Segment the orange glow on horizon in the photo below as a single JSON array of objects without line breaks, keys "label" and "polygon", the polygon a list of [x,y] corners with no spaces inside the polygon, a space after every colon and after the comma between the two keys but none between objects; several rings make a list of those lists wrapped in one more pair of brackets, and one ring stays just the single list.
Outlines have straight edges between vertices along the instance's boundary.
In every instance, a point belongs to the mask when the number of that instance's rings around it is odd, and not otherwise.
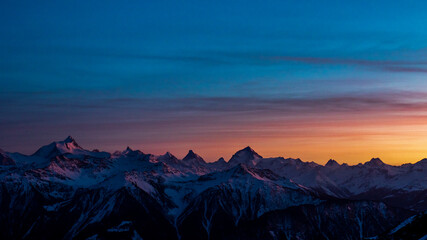
[{"label": "orange glow on horizon", "polygon": [[[221,156],[227,161],[235,152],[249,145],[263,157],[285,157],[300,158],[304,161],[313,161],[319,164],[324,164],[331,158],[338,162],[353,165],[366,162],[375,157],[381,158],[386,164],[399,165],[406,163],[414,163],[427,157],[427,116],[421,115],[411,115],[407,116],[397,115],[391,115],[385,116],[381,114],[376,116],[359,114],[357,118],[353,115],[344,115],[336,117],[331,117],[307,119],[280,119],[276,121],[264,122],[264,124],[255,122],[239,126],[235,126],[225,129],[211,129],[202,135],[198,135],[196,140],[191,136],[181,135],[182,143],[166,142],[162,144],[170,147],[166,149],[180,157],[185,156],[187,150],[192,149],[208,161],[215,161]],[[163,153],[159,146],[144,144],[143,148],[154,149],[159,154]]]}]

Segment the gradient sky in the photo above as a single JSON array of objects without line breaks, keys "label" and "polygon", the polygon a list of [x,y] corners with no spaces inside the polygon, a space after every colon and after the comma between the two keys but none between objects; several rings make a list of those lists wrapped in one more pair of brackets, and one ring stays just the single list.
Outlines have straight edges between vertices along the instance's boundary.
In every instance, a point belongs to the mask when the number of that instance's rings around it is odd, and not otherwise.
[{"label": "gradient sky", "polygon": [[249,145],[263,156],[297,157],[322,164],[331,158],[352,164],[378,157],[391,164],[419,161],[427,155],[427,1],[151,1],[6,1],[0,2],[0,149],[32,153],[40,146],[72,135],[83,147],[111,151],[124,149],[127,145],[148,153],[160,154],[169,151],[181,158],[190,148],[212,162],[222,156],[228,159],[235,151]]}]

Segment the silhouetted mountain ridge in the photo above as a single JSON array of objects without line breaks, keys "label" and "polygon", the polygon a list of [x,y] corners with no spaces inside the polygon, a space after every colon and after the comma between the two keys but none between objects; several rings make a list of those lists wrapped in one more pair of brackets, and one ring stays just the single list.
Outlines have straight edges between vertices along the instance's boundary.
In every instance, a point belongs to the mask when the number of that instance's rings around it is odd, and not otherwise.
[{"label": "silhouetted mountain ridge", "polygon": [[23,238],[40,239],[50,238],[61,239],[108,239],[112,238],[129,239],[291,239],[359,239],[363,237],[383,236],[384,232],[396,226],[402,221],[418,212],[427,210],[427,166],[425,159],[413,164],[394,166],[383,163],[380,159],[374,158],[365,163],[351,166],[330,160],[325,166],[292,158],[264,158],[249,147],[237,151],[227,163],[222,157],[217,162],[207,163],[192,150],[181,160],[168,151],[162,155],[147,154],[130,148],[110,154],[106,152],[85,150],[70,136],[63,141],[54,142],[42,147],[34,154],[29,156],[17,153],[0,152],[0,222],[0,238],[5,239],[19,239]]}]

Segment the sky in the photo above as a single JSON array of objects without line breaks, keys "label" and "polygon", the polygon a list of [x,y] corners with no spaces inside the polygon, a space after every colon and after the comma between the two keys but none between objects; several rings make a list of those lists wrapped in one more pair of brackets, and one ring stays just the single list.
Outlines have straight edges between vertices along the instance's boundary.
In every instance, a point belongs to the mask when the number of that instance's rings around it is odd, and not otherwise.
[{"label": "sky", "polygon": [[416,162],[427,156],[427,24],[427,1],[421,1],[221,1],[80,1],[0,1],[0,148],[6,151],[32,154],[42,145],[71,136],[84,148],[110,151],[123,150],[128,146],[147,153],[160,154],[169,151],[182,158],[190,148],[210,162],[222,157],[229,159],[234,152],[249,145],[264,157],[278,156],[298,158],[323,164],[332,158],[341,163],[357,164],[378,156],[389,165]]}]

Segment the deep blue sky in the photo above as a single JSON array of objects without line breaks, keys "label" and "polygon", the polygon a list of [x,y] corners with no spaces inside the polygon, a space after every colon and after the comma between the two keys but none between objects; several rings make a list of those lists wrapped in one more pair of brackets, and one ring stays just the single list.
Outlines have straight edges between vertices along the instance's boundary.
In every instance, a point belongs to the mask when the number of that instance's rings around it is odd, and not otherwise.
[{"label": "deep blue sky", "polygon": [[[423,156],[423,149],[412,147],[420,145],[427,136],[425,125],[416,122],[418,128],[404,123],[410,122],[407,117],[424,116],[424,105],[427,86],[427,3],[423,1],[175,1],[1,1],[0,9],[0,148],[10,151],[34,152],[39,145],[71,135],[88,148],[119,149],[129,145],[147,152],[161,153],[170,150],[181,156],[189,148],[194,148],[211,160],[248,145],[261,148],[268,155],[286,153],[321,162],[333,157],[354,159],[394,149],[398,138],[410,142],[401,155],[416,158]],[[385,132],[370,132],[382,127],[383,120],[368,126],[364,122],[346,123],[361,114],[369,121],[388,119],[393,122]],[[366,144],[340,152],[331,147],[322,152],[314,149],[332,146],[338,141],[352,145],[357,140]],[[357,150],[374,142],[379,145],[362,153]],[[418,138],[411,135],[401,135],[414,127],[418,132]],[[311,129],[321,121],[328,122],[327,126]],[[359,139],[354,139],[355,133],[368,132]],[[337,135],[335,126],[346,128]],[[295,126],[292,122],[305,122],[304,126]],[[389,129],[401,129],[397,134]],[[311,136],[319,130],[317,139]]]}]

